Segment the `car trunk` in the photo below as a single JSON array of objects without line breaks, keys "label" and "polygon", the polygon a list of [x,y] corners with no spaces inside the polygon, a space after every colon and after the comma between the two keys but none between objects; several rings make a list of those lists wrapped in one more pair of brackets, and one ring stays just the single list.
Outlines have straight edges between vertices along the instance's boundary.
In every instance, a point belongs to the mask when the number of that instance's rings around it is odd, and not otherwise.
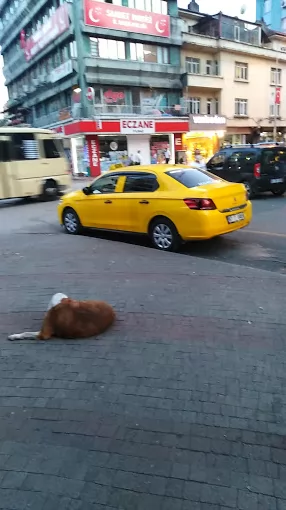
[{"label": "car trunk", "polygon": [[217,181],[215,184],[204,186],[204,194],[207,198],[211,198],[215,204],[218,210],[222,212],[226,212],[240,209],[246,202],[246,190],[243,184],[236,183],[228,183],[221,181]]}]

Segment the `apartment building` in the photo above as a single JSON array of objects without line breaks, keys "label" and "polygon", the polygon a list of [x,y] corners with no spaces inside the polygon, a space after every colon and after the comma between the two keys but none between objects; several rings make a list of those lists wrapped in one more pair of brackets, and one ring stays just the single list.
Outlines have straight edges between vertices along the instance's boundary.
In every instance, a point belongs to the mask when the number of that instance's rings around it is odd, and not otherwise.
[{"label": "apartment building", "polygon": [[263,21],[267,27],[273,30],[279,31],[286,32],[286,0],[256,0],[256,21]]},{"label": "apartment building", "polygon": [[[183,91],[183,103],[191,115],[190,130],[185,137],[185,148],[192,152],[195,146],[203,150],[206,157],[215,151],[220,144],[222,137],[229,143],[241,143],[272,139],[277,134],[277,139],[285,139],[286,127],[286,35],[266,30],[258,23],[251,23],[224,15],[222,13],[212,16],[181,9],[180,14],[183,24],[183,42],[181,55]],[[208,132],[204,129],[208,123]]]},{"label": "apartment building", "polygon": [[[7,109],[11,123],[25,122],[37,127],[54,128],[73,138],[72,150],[77,171],[82,171],[82,161],[87,161],[92,174],[98,173],[101,165],[107,168],[109,164],[116,164],[128,153],[140,150],[146,163],[157,157],[167,145],[173,144],[173,134],[182,131],[182,121],[180,67],[181,27],[176,0],[36,0],[0,0],[0,43],[4,60],[4,73],[9,93]],[[133,120],[123,126],[122,119]],[[77,120],[88,120],[85,124]]]}]

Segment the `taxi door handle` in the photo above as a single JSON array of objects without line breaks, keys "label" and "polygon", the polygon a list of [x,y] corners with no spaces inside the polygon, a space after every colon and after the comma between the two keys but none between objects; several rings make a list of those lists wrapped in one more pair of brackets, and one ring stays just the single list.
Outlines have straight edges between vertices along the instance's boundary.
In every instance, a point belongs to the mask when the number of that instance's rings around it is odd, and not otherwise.
[{"label": "taxi door handle", "polygon": [[103,203],[107,204],[111,204],[113,202],[111,200],[107,200]]},{"label": "taxi door handle", "polygon": [[149,204],[149,201],[145,200],[143,200],[138,203],[142,204]]}]

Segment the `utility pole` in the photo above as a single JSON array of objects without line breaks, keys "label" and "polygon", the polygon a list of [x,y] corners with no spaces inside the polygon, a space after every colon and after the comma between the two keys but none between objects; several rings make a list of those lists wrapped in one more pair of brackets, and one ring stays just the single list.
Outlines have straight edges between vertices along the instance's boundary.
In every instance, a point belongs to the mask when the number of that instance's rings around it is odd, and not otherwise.
[{"label": "utility pole", "polygon": [[69,3],[72,3],[72,18],[77,51],[78,77],[78,84],[81,91],[81,118],[88,118],[87,97],[86,99],[87,84],[85,76],[84,56],[85,58],[84,49],[83,38],[81,30],[81,23],[83,19],[83,11],[82,2],[79,0],[69,0]]},{"label": "utility pole", "polygon": [[[278,88],[278,59],[276,56],[276,60],[275,79],[275,87],[274,106],[274,116],[273,135],[273,140],[276,144],[277,138],[277,108],[278,104],[277,100],[278,94],[277,92]],[[279,100],[280,98],[280,93],[279,95]]]}]

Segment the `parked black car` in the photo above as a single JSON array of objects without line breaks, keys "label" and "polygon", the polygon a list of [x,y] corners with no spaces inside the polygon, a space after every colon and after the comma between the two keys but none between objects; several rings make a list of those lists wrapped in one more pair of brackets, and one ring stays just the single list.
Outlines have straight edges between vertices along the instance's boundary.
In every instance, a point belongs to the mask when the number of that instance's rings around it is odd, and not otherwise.
[{"label": "parked black car", "polygon": [[239,182],[244,183],[250,198],[253,198],[257,193],[271,191],[274,195],[281,196],[286,192],[286,147],[275,145],[257,144],[255,145],[233,146],[225,147],[215,154],[207,163],[207,169],[212,173],[230,182]]}]

